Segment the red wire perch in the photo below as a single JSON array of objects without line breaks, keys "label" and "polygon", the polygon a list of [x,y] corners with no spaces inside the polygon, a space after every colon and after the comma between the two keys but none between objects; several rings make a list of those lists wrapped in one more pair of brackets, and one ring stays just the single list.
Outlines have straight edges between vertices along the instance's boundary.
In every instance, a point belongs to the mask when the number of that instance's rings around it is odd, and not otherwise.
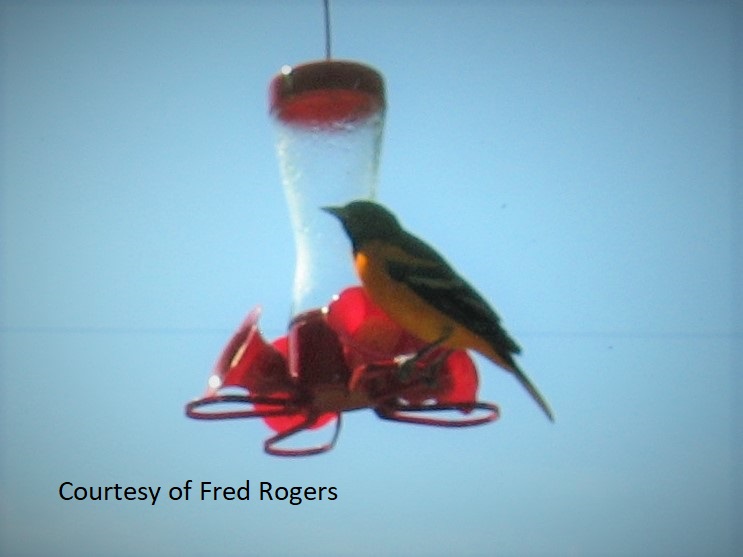
[{"label": "red wire perch", "polygon": [[[372,408],[381,419],[399,422],[442,427],[468,427],[492,422],[499,418],[499,408],[493,403],[477,401],[478,376],[473,362],[465,351],[437,349],[420,358],[407,359],[399,356],[418,352],[426,345],[403,331],[372,303],[361,288],[353,287],[344,291],[326,308],[302,315],[291,324],[288,335],[267,344],[258,330],[259,310],[253,310],[223,350],[210,377],[205,395],[186,404],[186,413],[190,418],[207,420],[261,417],[276,434],[264,441],[264,450],[269,454],[279,456],[305,456],[323,453],[333,448],[340,433],[342,412]],[[305,448],[282,448],[279,444],[302,431],[321,428],[331,422],[335,425],[330,441]],[[456,410],[464,415],[461,419],[444,419],[421,415]],[[246,394],[225,394],[226,389],[239,387]],[[215,410],[216,406],[230,405],[230,409]],[[235,405],[246,405],[245,409],[233,409]],[[470,416],[477,410],[480,415]]]}]

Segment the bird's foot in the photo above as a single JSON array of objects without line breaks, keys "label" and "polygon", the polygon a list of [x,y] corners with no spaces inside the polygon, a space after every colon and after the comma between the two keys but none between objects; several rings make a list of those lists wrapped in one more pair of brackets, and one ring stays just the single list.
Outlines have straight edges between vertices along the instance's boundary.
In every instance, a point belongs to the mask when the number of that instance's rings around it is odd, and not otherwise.
[{"label": "bird's foot", "polygon": [[410,383],[417,362],[419,361],[420,357],[418,353],[414,353],[412,354],[408,354],[400,355],[394,358],[394,362],[397,366],[397,379],[402,383]]},{"label": "bird's foot", "polygon": [[440,354],[422,370],[421,377],[425,385],[430,389],[436,389],[439,385],[439,377],[445,362],[449,354],[448,350],[440,353]]},{"label": "bird's foot", "polygon": [[435,388],[438,384],[438,377],[448,354],[445,350],[429,363],[421,365],[416,374],[416,368],[421,361],[429,355],[430,349],[431,348],[427,347],[416,353],[397,356],[394,361],[397,366],[397,377],[400,382],[406,384],[411,382],[414,378],[420,380],[429,388]]}]

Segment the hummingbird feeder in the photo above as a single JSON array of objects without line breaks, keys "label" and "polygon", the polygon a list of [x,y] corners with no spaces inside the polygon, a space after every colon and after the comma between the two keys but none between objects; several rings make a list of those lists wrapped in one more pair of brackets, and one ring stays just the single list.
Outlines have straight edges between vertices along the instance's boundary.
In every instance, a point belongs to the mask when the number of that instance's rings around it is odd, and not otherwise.
[{"label": "hummingbird feeder", "polygon": [[[437,348],[427,351],[425,343],[404,331],[372,303],[351,272],[348,241],[321,207],[342,205],[354,199],[374,199],[386,103],[383,75],[361,63],[328,59],[292,67],[285,66],[269,83],[269,111],[276,130],[276,149],[295,241],[296,259],[291,320],[286,335],[268,343],[258,329],[259,309],[252,310],[219,355],[203,396],[186,404],[186,416],[202,420],[261,418],[275,433],[264,442],[264,451],[276,456],[306,456],[331,450],[339,436],[342,413],[368,408],[385,420],[446,427],[474,426],[498,419],[498,406],[477,400],[478,376],[474,363],[466,351]],[[328,431],[324,441],[297,445],[298,434],[311,430]]]}]

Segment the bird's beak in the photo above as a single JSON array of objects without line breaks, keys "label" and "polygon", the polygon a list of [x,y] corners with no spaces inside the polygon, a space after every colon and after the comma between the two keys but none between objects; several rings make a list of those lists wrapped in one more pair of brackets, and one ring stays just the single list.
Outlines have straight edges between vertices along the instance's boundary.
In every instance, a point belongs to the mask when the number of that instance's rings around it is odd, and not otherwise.
[{"label": "bird's beak", "polygon": [[344,207],[328,206],[324,206],[326,207],[321,207],[322,210],[331,214],[338,218],[338,219],[343,220],[344,213],[343,208]]}]

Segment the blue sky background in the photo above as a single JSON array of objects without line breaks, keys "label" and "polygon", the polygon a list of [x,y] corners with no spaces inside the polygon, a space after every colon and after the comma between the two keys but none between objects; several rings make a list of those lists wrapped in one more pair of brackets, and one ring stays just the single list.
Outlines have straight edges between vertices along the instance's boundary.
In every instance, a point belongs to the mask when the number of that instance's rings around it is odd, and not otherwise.
[{"label": "blue sky background", "polygon": [[[741,6],[733,2],[424,2],[339,0],[333,3],[334,55],[368,63],[385,74],[388,109],[377,199],[393,208],[408,227],[437,246],[497,308],[525,351],[519,360],[550,401],[558,419],[552,426],[512,378],[480,359],[481,397],[501,404],[502,420],[492,426],[454,431],[381,422],[369,411],[347,415],[337,449],[324,456],[302,459],[268,458],[260,447],[269,430],[260,422],[195,422],[183,417],[183,403],[201,393],[215,357],[249,308],[262,303],[265,335],[273,338],[286,330],[294,262],[292,239],[266,107],[267,82],[280,67],[323,57],[321,2],[1,2],[0,9],[0,552],[4,555],[626,555],[732,555],[740,541],[741,459],[741,300]],[[174,502],[64,502],[56,495],[59,483],[174,487],[189,479],[225,485],[270,481],[276,485],[337,486],[339,500],[294,506],[279,502]]]}]

